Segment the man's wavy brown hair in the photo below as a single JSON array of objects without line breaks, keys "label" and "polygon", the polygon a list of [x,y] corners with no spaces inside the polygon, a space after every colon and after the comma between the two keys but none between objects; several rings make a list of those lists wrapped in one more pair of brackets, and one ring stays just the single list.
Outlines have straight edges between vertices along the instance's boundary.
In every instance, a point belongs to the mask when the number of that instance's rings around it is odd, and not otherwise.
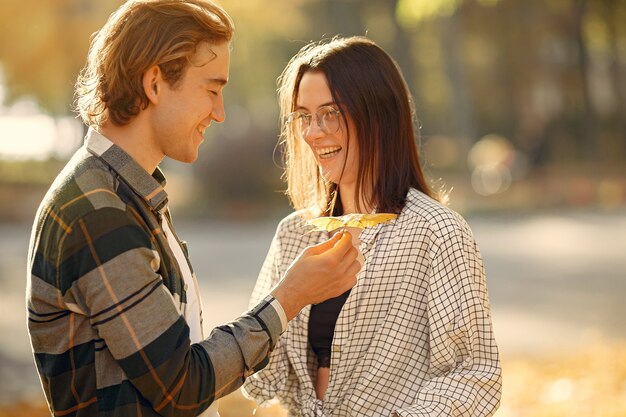
[{"label": "man's wavy brown hair", "polygon": [[168,83],[175,87],[182,78],[196,51],[198,44],[205,42],[216,44],[230,41],[233,34],[233,22],[222,8],[206,0],[130,0],[113,13],[101,30],[95,33],[91,42],[86,64],[79,76],[76,84],[75,107],[85,123],[91,126],[99,126],[108,121],[116,125],[125,125],[149,104],[142,83],[143,74],[152,66],[158,65]]}]

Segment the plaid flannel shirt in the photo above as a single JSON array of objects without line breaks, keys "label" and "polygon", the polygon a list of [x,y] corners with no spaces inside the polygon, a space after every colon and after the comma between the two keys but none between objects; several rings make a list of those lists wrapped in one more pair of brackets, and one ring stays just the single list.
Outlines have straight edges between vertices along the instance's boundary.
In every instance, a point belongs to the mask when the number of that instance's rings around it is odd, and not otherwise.
[{"label": "plaid flannel shirt", "polygon": [[[316,358],[308,342],[309,306],[289,323],[288,329],[281,337],[267,367],[247,380],[243,387],[244,393],[261,404],[276,397],[292,416],[315,417],[395,417],[490,416],[498,408],[501,392],[501,371],[496,343],[493,336],[485,274],[480,254],[469,227],[459,215],[415,190],[410,190],[403,210],[396,220],[365,229],[360,233],[360,250],[365,260],[356,283],[338,317],[332,343],[329,385],[323,401],[317,400],[312,380],[316,374]],[[313,232],[297,211],[283,220],[279,225],[252,296],[253,303],[274,285],[297,254],[305,247],[327,238],[327,232]]]},{"label": "plaid flannel shirt", "polygon": [[57,416],[196,416],[215,400],[239,387],[245,378],[266,364],[270,353],[283,329],[274,298],[269,295],[234,322],[217,328],[201,343],[190,344],[188,325],[183,316],[187,290],[179,266],[161,229],[161,221],[167,221],[173,231],[164,188],[165,180],[159,168],[151,176],[120,148],[94,130],[89,130],[84,147],[80,148],[59,175],[44,198],[34,223],[29,251],[27,297],[29,331],[36,364],[51,412]]}]

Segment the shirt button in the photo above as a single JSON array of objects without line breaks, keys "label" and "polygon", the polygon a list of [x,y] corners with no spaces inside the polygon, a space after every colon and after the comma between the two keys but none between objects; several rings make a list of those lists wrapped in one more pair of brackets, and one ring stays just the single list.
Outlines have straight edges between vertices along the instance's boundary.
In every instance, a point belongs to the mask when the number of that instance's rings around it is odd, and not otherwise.
[{"label": "shirt button", "polygon": [[340,345],[333,345],[333,352],[337,352],[337,353],[341,352],[341,348]]},{"label": "shirt button", "polygon": [[186,291],[188,290],[188,285],[186,282],[183,287],[185,292]]}]

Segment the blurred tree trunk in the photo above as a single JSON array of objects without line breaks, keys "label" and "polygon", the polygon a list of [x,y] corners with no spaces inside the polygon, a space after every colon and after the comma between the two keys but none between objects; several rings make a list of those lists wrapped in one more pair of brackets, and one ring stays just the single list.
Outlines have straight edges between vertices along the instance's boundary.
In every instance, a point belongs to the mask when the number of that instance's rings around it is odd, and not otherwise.
[{"label": "blurred tree trunk", "polygon": [[[378,0],[376,4],[380,13],[384,13],[390,17],[392,35],[390,43],[386,45],[379,43],[392,57],[396,62],[400,68],[403,76],[412,95],[413,100],[416,100],[419,84],[416,75],[414,59],[415,59],[412,38],[413,40],[413,33],[400,24],[396,17],[396,9],[400,0]],[[417,116],[419,120],[419,111]]]},{"label": "blurred tree trunk", "polygon": [[575,0],[572,5],[574,22],[573,29],[573,39],[575,43],[576,51],[576,61],[580,78],[580,90],[582,97],[582,116],[580,121],[582,130],[582,135],[577,135],[578,149],[585,158],[595,159],[597,152],[597,142],[598,138],[597,129],[597,115],[591,98],[589,72],[590,58],[584,35],[584,20],[587,9],[587,0]]},{"label": "blurred tree trunk", "polygon": [[[618,9],[622,0],[603,0],[603,17],[606,23],[608,31],[608,39],[611,59],[610,66],[610,70],[611,82],[614,87],[613,91],[615,95],[617,103],[617,108],[616,115],[621,127],[621,131],[626,135],[626,93],[624,80],[625,72],[620,57],[618,41],[619,34],[618,30],[617,21],[621,15]],[[621,7],[625,7],[622,2]]]},{"label": "blurred tree trunk", "polygon": [[[411,37],[404,27],[400,25],[397,19],[393,19],[395,33],[393,45],[393,48],[390,52],[402,70],[404,77],[412,92],[416,91],[414,82],[415,72],[413,60],[413,49],[411,43]],[[394,0],[392,1],[383,1],[383,3],[388,4],[390,16],[394,16],[399,0]]]},{"label": "blurred tree trunk", "polygon": [[463,54],[462,21],[461,14],[464,6],[460,6],[450,17],[443,17],[439,20],[440,24],[440,29],[444,58],[445,71],[450,84],[451,99],[450,110],[450,115],[453,123],[450,132],[459,137],[466,137],[474,141],[478,139],[474,119],[474,111],[469,92],[465,61]]}]

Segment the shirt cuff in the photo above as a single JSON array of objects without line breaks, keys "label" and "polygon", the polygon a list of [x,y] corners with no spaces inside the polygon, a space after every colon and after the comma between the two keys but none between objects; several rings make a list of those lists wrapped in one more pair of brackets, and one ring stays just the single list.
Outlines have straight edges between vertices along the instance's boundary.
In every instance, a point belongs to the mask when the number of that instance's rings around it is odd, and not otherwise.
[{"label": "shirt cuff", "polygon": [[269,296],[273,299],[270,301],[270,305],[274,308],[280,319],[281,327],[281,333],[286,331],[288,324],[288,322],[286,314],[282,306],[278,300],[272,296]]}]

